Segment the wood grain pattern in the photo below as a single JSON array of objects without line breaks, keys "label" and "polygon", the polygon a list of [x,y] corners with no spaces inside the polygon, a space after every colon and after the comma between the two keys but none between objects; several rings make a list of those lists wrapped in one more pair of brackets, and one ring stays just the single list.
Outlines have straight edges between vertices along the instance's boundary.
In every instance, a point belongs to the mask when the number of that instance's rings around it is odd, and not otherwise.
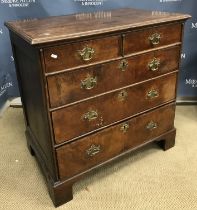
[{"label": "wood grain pattern", "polygon": [[[182,40],[183,24],[190,15],[151,11],[146,11],[127,8],[109,11],[101,11],[94,13],[80,14],[29,20],[10,21],[5,23],[9,30],[13,49],[26,123],[26,129],[27,145],[31,154],[34,154],[45,176],[50,195],[56,207],[73,199],[72,185],[90,171],[116,159],[150,142],[157,141],[166,150],[174,146],[176,129],[174,127],[174,118],[177,78]],[[153,48],[147,40],[148,36],[156,32],[161,34],[161,42]],[[84,81],[91,76],[96,78],[97,82],[95,87],[87,90]],[[88,51],[92,56],[91,60],[87,61],[90,57],[86,56],[83,61],[77,53],[88,46]],[[122,72],[119,67],[124,58],[128,63],[128,67]],[[152,70],[148,66],[153,59],[158,59]]]},{"label": "wood grain pattern", "polygon": [[[131,119],[125,122],[130,126],[126,132],[121,132],[121,127],[123,123],[111,127],[102,131],[79,140],[61,147],[57,149],[57,157],[59,169],[60,179],[68,178],[76,174],[86,170],[93,166],[117,155],[125,150],[129,149],[141,144],[154,138],[174,128],[174,120],[175,108],[174,104],[171,104],[147,113]],[[90,157],[87,153],[87,151],[92,145],[99,146],[101,150],[96,154]],[[147,130],[147,124],[151,121],[158,123],[158,127],[152,130]]]},{"label": "wood grain pattern", "polygon": [[[100,61],[104,61],[109,59],[116,58],[120,56],[120,37],[118,36],[112,36],[110,37],[109,37],[87,41],[80,42],[52,47],[44,49],[44,53],[46,68],[46,72],[53,72],[73,67],[86,65]],[[81,58],[79,54],[79,50],[83,50],[86,46],[90,47],[94,49],[94,53],[92,59],[88,61],[85,61]],[[52,54],[58,56],[55,59],[51,57]]]},{"label": "wood grain pattern", "polygon": [[[121,91],[117,91],[98,97],[89,100],[81,103],[52,112],[52,118],[54,129],[54,133],[56,144],[61,143],[68,140],[112,123],[130,116],[141,111],[145,111],[147,109],[161,104],[168,101],[175,99],[176,73],[174,73],[155,80],[148,81],[141,84],[129,87],[124,89],[128,94],[124,101],[119,101],[119,94],[121,94]],[[93,110],[97,112],[98,116],[95,120],[89,121],[83,119],[83,115],[88,112]],[[147,99],[147,92],[154,89],[154,90],[158,91],[159,95],[158,97],[151,99]]]},{"label": "wood grain pattern", "polygon": [[[160,50],[132,57],[125,58],[128,63],[128,67],[123,72],[120,68],[120,64],[122,61],[122,59],[117,61],[102,64],[87,68],[82,68],[78,70],[71,71],[47,77],[49,94],[50,98],[50,103],[51,107],[57,107],[62,105],[67,104],[99,94],[126,86],[130,85],[136,82],[138,82],[158,76],[169,72],[178,69],[178,63],[180,55],[180,47],[179,46],[171,48]],[[90,77],[92,78],[96,78],[97,82],[94,88],[88,90],[81,87],[81,82]],[[152,72],[148,66],[148,65],[153,59],[154,57],[160,60],[159,70]]]},{"label": "wood grain pattern", "polygon": [[[148,28],[141,30],[137,31],[133,31],[129,33],[126,34],[124,38],[124,44],[123,46],[125,55],[130,54],[144,50],[147,50],[156,47],[167,45],[178,42],[181,42],[182,28],[182,26],[183,25],[175,23],[177,24],[162,25],[162,26]],[[155,45],[152,45],[149,39],[149,37],[156,33],[157,33],[161,35],[161,38],[159,44],[154,46]]]},{"label": "wood grain pattern", "polygon": [[153,11],[149,11],[139,10],[130,8],[121,9],[108,11],[101,11],[104,12],[109,13],[109,15],[97,18],[96,13],[89,13],[86,17],[85,13],[74,15],[61,16],[53,17],[49,17],[41,19],[37,19],[16,21],[11,21],[4,23],[8,28],[16,33],[24,39],[31,44],[38,44],[68,39],[79,38],[81,37],[95,35],[123,30],[131,29],[135,29],[137,27],[144,27],[144,26],[170,22],[175,21],[183,21],[191,17],[190,15],[170,13],[161,13]]}]

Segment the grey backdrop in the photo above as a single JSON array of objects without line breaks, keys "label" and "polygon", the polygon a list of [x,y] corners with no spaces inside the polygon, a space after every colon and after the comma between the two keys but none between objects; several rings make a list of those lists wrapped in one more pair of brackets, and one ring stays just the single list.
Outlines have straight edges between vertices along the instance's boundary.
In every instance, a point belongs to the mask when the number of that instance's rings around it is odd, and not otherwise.
[{"label": "grey backdrop", "polygon": [[[120,0],[52,0],[0,0],[0,72],[0,109],[7,99],[14,97],[18,97],[19,95],[14,65],[14,61],[12,54],[9,38],[8,30],[4,26],[4,21],[10,20],[52,16],[70,14],[80,12],[88,12],[102,10],[107,10],[125,7],[131,7],[152,10],[159,11],[178,12],[191,14],[192,18],[186,24],[183,49],[182,54],[178,93],[178,97],[190,98],[194,100],[197,99],[197,73],[196,69],[197,63],[197,35],[197,15],[196,11],[197,5],[197,0]],[[84,5],[88,3],[97,3],[98,6]]]}]

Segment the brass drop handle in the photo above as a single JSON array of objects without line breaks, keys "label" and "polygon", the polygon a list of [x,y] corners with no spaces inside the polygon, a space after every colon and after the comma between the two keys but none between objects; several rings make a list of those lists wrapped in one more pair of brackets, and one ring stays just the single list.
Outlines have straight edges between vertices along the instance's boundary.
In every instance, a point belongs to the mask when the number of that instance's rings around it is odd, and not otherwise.
[{"label": "brass drop handle", "polygon": [[128,96],[128,94],[126,90],[123,90],[119,92],[118,97],[119,102],[120,101],[124,101]]},{"label": "brass drop handle", "polygon": [[81,81],[81,88],[83,88],[89,90],[94,88],[97,84],[97,77],[92,77],[88,76],[87,78]]},{"label": "brass drop handle", "polygon": [[85,120],[92,121],[97,119],[98,118],[98,114],[97,111],[91,110],[89,111],[82,116],[83,119]]},{"label": "brass drop handle", "polygon": [[124,134],[125,133],[127,132],[129,128],[129,124],[127,123],[123,123],[120,128],[120,132],[121,130]]},{"label": "brass drop handle", "polygon": [[151,71],[157,71],[159,69],[160,63],[160,59],[154,58],[153,59],[151,62],[149,62],[148,66]]},{"label": "brass drop handle", "polygon": [[86,150],[86,154],[91,157],[94,156],[101,151],[101,145],[97,145],[93,144],[90,146],[91,147]]},{"label": "brass drop handle", "polygon": [[152,99],[153,99],[159,96],[159,92],[157,90],[154,89],[150,90],[147,94],[147,98]]},{"label": "brass drop handle", "polygon": [[161,35],[159,33],[155,33],[153,34],[150,36],[149,36],[148,40],[149,38],[150,43],[154,46],[159,44],[160,43]]},{"label": "brass drop handle", "polygon": [[128,61],[125,59],[121,60],[121,61],[119,65],[119,69],[122,71],[126,71],[126,70],[128,67]]},{"label": "brass drop handle", "polygon": [[92,59],[95,52],[95,50],[91,47],[86,46],[86,48],[85,46],[82,50],[78,50],[78,54],[80,55],[83,61],[88,61]]},{"label": "brass drop handle", "polygon": [[151,130],[158,128],[158,124],[156,122],[152,121],[151,121],[146,125],[146,129]]}]

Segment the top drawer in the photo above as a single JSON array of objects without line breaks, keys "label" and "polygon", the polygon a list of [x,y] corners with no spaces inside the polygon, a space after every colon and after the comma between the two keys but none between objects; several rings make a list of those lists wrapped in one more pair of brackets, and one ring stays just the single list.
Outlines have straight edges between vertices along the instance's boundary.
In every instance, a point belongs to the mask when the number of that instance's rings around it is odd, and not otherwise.
[{"label": "top drawer", "polygon": [[113,37],[108,37],[97,39],[72,43],[67,44],[53,47],[51,47],[44,49],[44,58],[45,62],[46,72],[53,72],[63,70],[67,68],[72,68],[74,67],[88,65],[88,64],[111,59],[116,58],[120,56],[120,37],[118,36],[111,36]]},{"label": "top drawer", "polygon": [[125,34],[123,48],[124,46],[124,55],[130,54],[142,51],[151,49],[153,48],[171,44],[178,42],[181,42],[182,29],[182,25],[177,23],[175,24],[171,24],[154,27],[144,29],[136,31],[133,31]]}]

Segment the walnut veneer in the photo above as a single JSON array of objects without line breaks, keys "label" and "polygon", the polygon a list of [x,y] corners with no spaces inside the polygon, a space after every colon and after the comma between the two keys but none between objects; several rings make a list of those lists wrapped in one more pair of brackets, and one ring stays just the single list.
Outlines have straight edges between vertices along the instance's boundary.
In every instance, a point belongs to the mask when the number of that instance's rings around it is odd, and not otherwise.
[{"label": "walnut veneer", "polygon": [[94,13],[89,19],[79,18],[79,14],[38,19],[5,22],[9,30],[15,61],[26,124],[27,145],[30,151],[37,159],[46,178],[50,195],[56,207],[72,199],[72,185],[84,175],[90,171],[148,143],[155,141],[166,150],[174,146],[176,131],[174,127],[176,92],[184,22],[190,15],[163,13],[131,9],[110,10],[111,17],[95,19]]}]

